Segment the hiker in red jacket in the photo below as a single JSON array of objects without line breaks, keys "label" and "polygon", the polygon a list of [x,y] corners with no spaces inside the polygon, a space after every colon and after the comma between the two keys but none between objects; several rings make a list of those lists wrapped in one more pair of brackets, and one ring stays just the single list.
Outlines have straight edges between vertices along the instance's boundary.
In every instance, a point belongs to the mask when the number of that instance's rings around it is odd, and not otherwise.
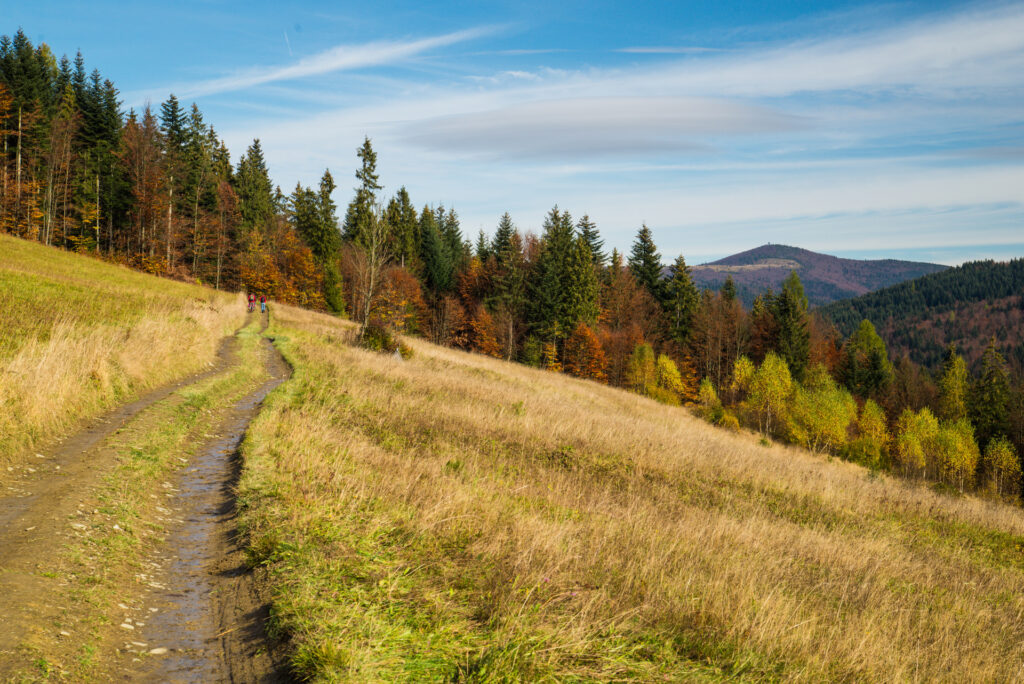
[{"label": "hiker in red jacket", "polygon": [[261,313],[265,313],[266,311],[266,305],[267,299],[265,294],[262,294],[259,299],[261,308]]},{"label": "hiker in red jacket", "polygon": [[253,293],[248,293],[248,312],[253,312],[255,308],[256,299],[256,295]]}]

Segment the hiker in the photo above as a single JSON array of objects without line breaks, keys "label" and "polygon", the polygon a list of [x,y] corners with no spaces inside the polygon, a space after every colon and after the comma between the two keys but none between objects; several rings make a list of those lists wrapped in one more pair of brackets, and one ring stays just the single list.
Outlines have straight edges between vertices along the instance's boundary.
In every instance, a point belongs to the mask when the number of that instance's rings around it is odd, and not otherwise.
[{"label": "hiker", "polygon": [[248,312],[253,312],[255,308],[256,299],[256,295],[250,292],[248,295]]},{"label": "hiker", "polygon": [[267,301],[265,293],[259,297],[261,298],[260,299],[261,313],[265,313],[266,311],[266,303]]}]

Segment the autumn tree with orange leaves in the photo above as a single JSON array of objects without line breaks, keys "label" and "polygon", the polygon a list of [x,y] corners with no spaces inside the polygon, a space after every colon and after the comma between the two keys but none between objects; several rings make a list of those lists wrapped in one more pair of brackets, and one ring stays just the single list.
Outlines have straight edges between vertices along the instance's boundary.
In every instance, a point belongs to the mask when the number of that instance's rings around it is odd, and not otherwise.
[{"label": "autumn tree with orange leaves", "polygon": [[604,382],[607,378],[605,372],[606,360],[604,351],[596,335],[588,325],[580,321],[566,341],[563,356],[563,365],[564,371],[574,376]]}]

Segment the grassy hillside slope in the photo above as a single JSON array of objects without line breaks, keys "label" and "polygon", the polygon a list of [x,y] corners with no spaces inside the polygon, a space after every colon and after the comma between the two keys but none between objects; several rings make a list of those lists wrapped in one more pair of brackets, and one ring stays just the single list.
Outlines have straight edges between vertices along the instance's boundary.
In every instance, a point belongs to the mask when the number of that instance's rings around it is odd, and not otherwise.
[{"label": "grassy hillside slope", "polygon": [[0,465],[8,465],[38,446],[70,432],[81,419],[92,417],[141,391],[193,373],[212,362],[222,337],[241,325],[244,318],[244,302],[236,295],[164,279],[0,234],[0,430]]},{"label": "grassy hillside slope", "polygon": [[1008,681],[1024,668],[1024,515],[1016,508],[968,498],[953,498],[836,461],[709,427],[685,412],[615,389],[411,340],[416,355],[405,362],[351,347],[348,324],[319,315],[277,306],[272,333],[295,368],[294,378],[273,394],[247,435],[240,499],[253,562],[268,566],[274,586],[274,628],[288,636],[295,670],[314,681],[591,681],[595,680]]}]

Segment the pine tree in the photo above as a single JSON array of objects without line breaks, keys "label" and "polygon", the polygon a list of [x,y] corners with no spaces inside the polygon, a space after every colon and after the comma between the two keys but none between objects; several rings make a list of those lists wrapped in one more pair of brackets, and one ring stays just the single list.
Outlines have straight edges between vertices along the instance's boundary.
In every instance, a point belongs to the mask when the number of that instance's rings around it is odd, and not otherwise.
[{"label": "pine tree", "polygon": [[585,214],[577,223],[577,229],[580,235],[587,244],[590,250],[595,268],[599,272],[604,268],[607,258],[603,251],[604,240],[600,238],[599,232],[595,223],[590,220],[589,216]]},{"label": "pine tree", "polygon": [[598,298],[599,294],[597,275],[588,243],[580,235],[573,242],[566,268],[566,274],[563,293],[564,309],[563,329],[569,330],[574,329],[577,323],[581,321],[589,325],[596,323],[599,312]]},{"label": "pine tree", "polygon": [[241,228],[246,234],[254,230],[267,230],[272,223],[274,211],[273,187],[271,183],[259,139],[255,139],[240,160],[235,174],[236,188],[238,196]]},{"label": "pine tree", "polygon": [[671,276],[666,285],[666,296],[670,318],[670,335],[681,345],[685,345],[690,335],[693,319],[699,303],[699,297],[698,293],[683,255],[679,255],[671,268]]},{"label": "pine tree", "polygon": [[385,217],[390,229],[389,233],[392,241],[390,248],[396,259],[401,265],[415,275],[420,275],[422,270],[422,262],[420,258],[420,239],[417,213],[406,189],[403,185],[390,201],[385,212]]},{"label": "pine tree", "polygon": [[482,228],[479,231],[474,256],[483,263],[487,261],[491,255],[492,252],[490,243]]},{"label": "pine tree", "polygon": [[176,96],[173,94],[161,105],[160,114],[161,131],[166,141],[167,149],[173,153],[177,153],[183,150],[186,140],[186,116]]},{"label": "pine tree", "polygon": [[419,230],[421,238],[421,258],[423,265],[426,283],[429,289],[438,294],[450,292],[454,284],[454,266],[445,241],[442,236],[437,224],[435,212],[425,206],[419,219]]},{"label": "pine tree", "polygon": [[437,211],[437,223],[442,237],[446,246],[455,271],[462,269],[469,260],[471,251],[469,243],[463,241],[459,219],[454,209],[445,210],[442,205]]},{"label": "pine tree", "polygon": [[629,268],[638,283],[647,289],[655,300],[666,309],[668,301],[665,285],[662,276],[662,269],[661,256],[657,251],[650,229],[644,223],[634,241],[628,262]]},{"label": "pine tree", "polygon": [[493,304],[503,319],[505,354],[510,361],[514,354],[518,334],[527,303],[527,265],[524,258],[521,238],[518,232],[514,231],[496,254],[497,272],[494,277],[494,291]]},{"label": "pine tree", "polygon": [[565,296],[569,262],[574,241],[574,230],[571,222],[564,219],[565,215],[556,206],[550,211],[545,220],[540,253],[530,286],[530,322],[537,335],[548,341],[562,339],[571,332],[574,321],[568,321]]},{"label": "pine tree", "polygon": [[872,323],[865,319],[843,347],[838,372],[839,380],[853,393],[864,398],[879,398],[892,382],[893,372],[884,342],[878,335]]},{"label": "pine tree", "polygon": [[328,168],[324,172],[320,181],[317,195],[318,203],[318,216],[320,229],[324,235],[322,241],[323,245],[322,252],[325,259],[333,255],[340,245],[340,233],[338,229],[338,222],[336,213],[337,207],[332,198],[336,185]]},{"label": "pine tree", "polygon": [[515,231],[515,227],[508,212],[505,212],[500,219],[495,235],[491,244],[491,249],[497,260],[499,270],[505,267],[502,261],[502,254],[508,254],[512,236]]},{"label": "pine tree", "polygon": [[731,275],[728,275],[720,290],[721,297],[728,302],[735,300],[737,296],[737,291],[735,283]]},{"label": "pine tree", "polygon": [[778,337],[778,324],[775,317],[775,296],[770,291],[759,295],[754,299],[749,318],[749,332],[748,351],[751,358],[754,362],[759,363],[763,360],[768,352],[776,348]]},{"label": "pine tree", "polygon": [[1005,361],[999,352],[994,336],[990,341],[982,357],[980,373],[971,390],[970,417],[977,430],[978,441],[982,448],[986,447],[991,439],[1008,434],[1009,424],[1010,381]]},{"label": "pine tree", "polygon": [[337,265],[337,259],[340,246],[340,234],[337,226],[336,207],[331,196],[335,185],[329,170],[325,170],[317,192],[298,185],[290,198],[293,225],[309,247],[323,276],[324,290],[324,298],[330,310],[341,314],[344,310],[344,304],[341,288],[341,277]]},{"label": "pine tree", "polygon": [[365,232],[369,224],[373,219],[373,214],[377,201],[377,192],[382,188],[376,169],[377,158],[369,138],[365,136],[363,145],[356,151],[361,163],[355,174],[359,184],[355,189],[355,196],[348,206],[343,229],[343,239],[347,242],[364,243],[366,238]]},{"label": "pine tree", "polygon": [[808,302],[796,271],[792,271],[783,284],[782,291],[774,302],[774,316],[778,327],[777,350],[794,378],[798,381],[802,380],[808,362],[809,354]]}]

